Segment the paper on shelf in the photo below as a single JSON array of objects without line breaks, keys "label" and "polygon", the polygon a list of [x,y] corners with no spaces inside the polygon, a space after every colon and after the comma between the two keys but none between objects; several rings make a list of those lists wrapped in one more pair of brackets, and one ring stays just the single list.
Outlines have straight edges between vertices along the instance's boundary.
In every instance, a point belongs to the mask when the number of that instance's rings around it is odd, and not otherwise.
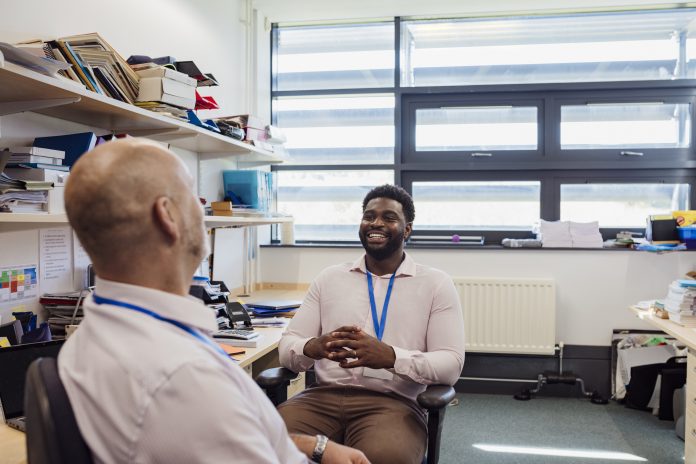
[{"label": "paper on shelf", "polygon": [[48,76],[55,76],[61,70],[65,70],[71,68],[70,64],[44,57],[40,57],[20,48],[14,46],[5,42],[0,42],[0,51],[4,56],[5,60],[32,70]]}]

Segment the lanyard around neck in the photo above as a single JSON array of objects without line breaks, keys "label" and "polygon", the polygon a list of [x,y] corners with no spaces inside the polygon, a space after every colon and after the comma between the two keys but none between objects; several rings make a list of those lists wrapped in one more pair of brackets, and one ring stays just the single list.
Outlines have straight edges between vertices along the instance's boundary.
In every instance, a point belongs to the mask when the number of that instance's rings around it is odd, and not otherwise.
[{"label": "lanyard around neck", "polygon": [[386,324],[386,318],[391,294],[396,274],[398,269],[396,269],[390,278],[387,291],[385,298],[381,315],[381,321],[378,322],[377,317],[377,313],[373,286],[372,275],[369,270],[366,273],[368,285],[368,290],[370,302],[373,324],[377,338],[381,341]]},{"label": "lanyard around neck", "polygon": [[215,343],[191,327],[173,319],[167,318],[151,310],[135,305],[117,300],[101,297],[94,293],[93,292],[92,297],[94,302],[99,305],[106,304],[131,310],[142,313],[155,319],[172,325],[186,332],[205,344],[212,348],[227,359],[231,359],[226,352]]}]

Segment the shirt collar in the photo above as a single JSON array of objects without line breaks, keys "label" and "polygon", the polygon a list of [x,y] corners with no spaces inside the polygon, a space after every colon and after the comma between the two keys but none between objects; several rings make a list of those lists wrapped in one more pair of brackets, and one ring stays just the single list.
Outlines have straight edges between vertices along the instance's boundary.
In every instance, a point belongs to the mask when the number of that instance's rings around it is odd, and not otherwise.
[{"label": "shirt collar", "polygon": [[195,328],[208,332],[216,331],[218,327],[214,311],[208,308],[197,299],[190,296],[186,297],[150,288],[97,278],[94,292],[100,297],[117,300],[147,309],[165,317]]},{"label": "shirt collar", "polygon": [[[397,276],[415,276],[416,272],[416,262],[412,259],[408,253],[404,252],[405,257],[398,269]],[[366,274],[367,272],[365,261],[366,254],[365,253],[351,265],[350,271],[358,271]]]}]

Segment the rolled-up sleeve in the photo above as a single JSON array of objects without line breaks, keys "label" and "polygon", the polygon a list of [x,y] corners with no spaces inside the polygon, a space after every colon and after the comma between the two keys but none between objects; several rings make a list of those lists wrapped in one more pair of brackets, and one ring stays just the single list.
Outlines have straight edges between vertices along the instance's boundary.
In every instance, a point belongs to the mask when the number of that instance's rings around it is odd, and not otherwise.
[{"label": "rolled-up sleeve", "polygon": [[442,282],[435,290],[426,336],[426,351],[408,350],[397,347],[393,347],[396,357],[393,371],[400,376],[404,376],[424,385],[435,384],[441,384],[454,385],[460,376],[464,364],[465,346],[464,322],[459,297],[451,278],[443,274]]},{"label": "rolled-up sleeve", "polygon": [[312,367],[315,360],[304,355],[304,347],[309,340],[321,336],[320,297],[320,292],[318,280],[315,280],[311,285],[307,294],[301,306],[291,320],[279,343],[279,359],[281,366],[285,367],[295,372],[305,371]]}]

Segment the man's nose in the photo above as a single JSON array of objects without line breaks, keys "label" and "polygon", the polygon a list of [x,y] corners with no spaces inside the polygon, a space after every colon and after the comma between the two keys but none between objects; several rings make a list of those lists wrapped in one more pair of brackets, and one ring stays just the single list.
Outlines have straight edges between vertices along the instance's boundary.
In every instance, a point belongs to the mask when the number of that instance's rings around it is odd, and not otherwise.
[{"label": "man's nose", "polygon": [[372,226],[373,225],[384,225],[384,222],[382,218],[378,216],[371,221]]}]

